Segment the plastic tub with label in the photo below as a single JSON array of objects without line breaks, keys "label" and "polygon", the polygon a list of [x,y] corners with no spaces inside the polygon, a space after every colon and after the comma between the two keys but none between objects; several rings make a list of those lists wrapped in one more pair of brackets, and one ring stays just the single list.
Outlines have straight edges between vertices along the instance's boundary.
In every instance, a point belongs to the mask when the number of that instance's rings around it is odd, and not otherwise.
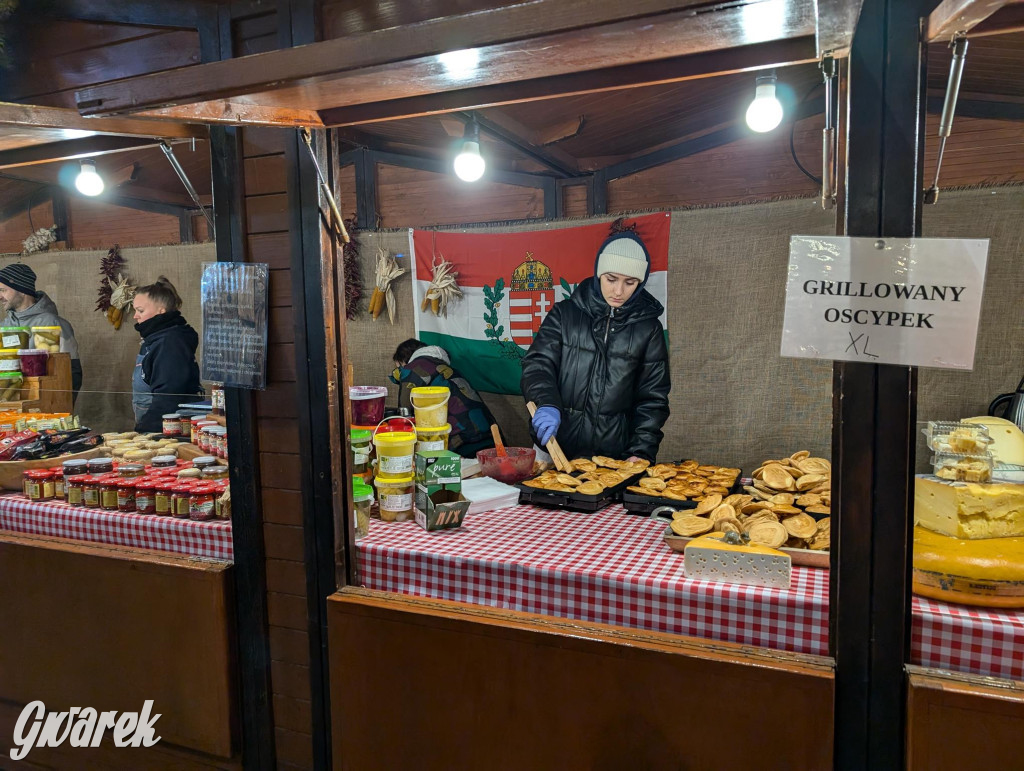
[{"label": "plastic tub with label", "polygon": [[418,425],[416,429],[417,439],[416,452],[431,452],[448,450],[449,438],[452,429],[451,425],[447,423],[440,427],[424,427]]},{"label": "plastic tub with label", "polygon": [[377,477],[374,483],[378,491],[378,505],[381,521],[398,522],[411,520],[414,516],[413,501],[414,491],[413,474],[394,478],[386,478]]}]

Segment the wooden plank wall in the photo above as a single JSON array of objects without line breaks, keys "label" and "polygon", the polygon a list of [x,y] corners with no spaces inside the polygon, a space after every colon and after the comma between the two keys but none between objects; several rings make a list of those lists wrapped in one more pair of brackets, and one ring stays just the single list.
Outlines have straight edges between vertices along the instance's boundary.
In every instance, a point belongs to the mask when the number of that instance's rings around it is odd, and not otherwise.
[{"label": "wooden plank wall", "polygon": [[[30,218],[27,207],[20,212],[11,214],[7,219],[0,220],[0,254],[16,254],[22,251],[24,239],[36,229],[53,225],[52,203],[49,199],[32,204]],[[10,202],[0,200],[0,208],[7,206]]]},{"label": "wooden plank wall", "polygon": [[[266,558],[272,699],[277,765],[283,769],[312,768],[312,720],[310,695],[309,650],[299,454],[298,409],[296,386],[295,321],[292,308],[292,287],[285,143],[290,134],[288,129],[255,128],[242,130],[247,261],[269,263],[271,271],[270,290],[268,388],[255,394]],[[277,47],[277,14],[271,13],[236,21],[234,29],[234,49],[240,56]]]}]

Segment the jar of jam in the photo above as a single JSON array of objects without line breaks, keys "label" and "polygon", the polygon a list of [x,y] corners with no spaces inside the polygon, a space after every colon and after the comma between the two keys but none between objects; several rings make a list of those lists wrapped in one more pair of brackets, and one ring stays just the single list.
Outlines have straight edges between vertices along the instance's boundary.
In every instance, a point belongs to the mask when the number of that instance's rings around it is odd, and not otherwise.
[{"label": "jar of jam", "polygon": [[156,502],[155,497],[156,487],[162,483],[157,480],[153,479],[143,479],[136,482],[135,489],[135,509],[137,513],[150,515],[156,513]]},{"label": "jar of jam", "polygon": [[100,477],[89,475],[86,480],[83,480],[83,499],[82,506],[90,508],[99,508],[100,504],[99,493]]},{"label": "jar of jam", "polygon": [[87,474],[65,477],[66,493],[66,503],[72,506],[80,507],[85,505],[84,500],[84,488],[87,481],[91,479]]},{"label": "jar of jam", "polygon": [[172,487],[171,494],[171,515],[177,518],[188,518],[190,515],[190,506],[191,492],[194,486],[193,482],[179,482]]},{"label": "jar of jam", "polygon": [[178,486],[176,482],[167,481],[159,483],[154,487],[154,513],[158,515],[172,515],[172,490]]},{"label": "jar of jam", "polygon": [[65,499],[65,478],[61,467],[49,469],[53,479],[54,489],[54,499],[62,501]]},{"label": "jar of jam", "polygon": [[51,500],[54,498],[54,481],[52,472],[46,469],[27,470],[23,474],[24,493],[27,498],[34,501]]},{"label": "jar of jam", "polygon": [[153,469],[168,468],[176,468],[177,464],[177,458],[173,455],[161,455],[153,457],[151,463]]},{"label": "jar of jam", "polygon": [[214,519],[215,513],[216,489],[214,485],[201,483],[192,486],[189,502],[189,516],[192,520],[203,521]]},{"label": "jar of jam", "polygon": [[88,461],[88,472],[94,476],[98,476],[109,473],[114,472],[114,464],[112,458],[96,458]]},{"label": "jar of jam", "polygon": [[141,464],[129,463],[123,463],[118,466],[117,473],[120,478],[127,479],[138,478],[144,476],[145,470],[144,466]]},{"label": "jar of jam", "polygon": [[64,477],[69,477],[88,473],[88,467],[89,461],[84,459],[73,459],[62,462],[62,472]]},{"label": "jar of jam", "polygon": [[219,425],[214,421],[202,418],[196,418],[191,421],[191,443],[200,447],[200,435],[203,428]]},{"label": "jar of jam", "polygon": [[212,456],[200,456],[193,459],[192,466],[201,470],[211,466],[217,465],[217,459]]},{"label": "jar of jam", "polygon": [[191,421],[192,419],[190,415],[182,415],[180,419],[179,431],[179,435],[186,438],[190,437],[191,431]]},{"label": "jar of jam", "polygon": [[124,513],[134,513],[136,510],[136,486],[137,482],[133,479],[122,478],[117,483],[117,511]]},{"label": "jar of jam", "polygon": [[229,476],[229,472],[228,467],[219,465],[206,467],[202,471],[202,479],[204,482],[209,481],[226,480]]},{"label": "jar of jam", "polygon": [[180,434],[181,424],[181,416],[177,413],[170,413],[162,415],[162,434],[167,437],[175,437]]},{"label": "jar of jam", "polygon": [[215,455],[214,449],[215,445],[214,434],[214,430],[219,427],[215,424],[211,424],[201,428],[198,438],[198,445],[200,450],[205,453]]},{"label": "jar of jam", "polygon": [[113,511],[118,510],[118,484],[121,480],[115,474],[109,474],[99,478],[99,496],[100,508],[104,510]]}]

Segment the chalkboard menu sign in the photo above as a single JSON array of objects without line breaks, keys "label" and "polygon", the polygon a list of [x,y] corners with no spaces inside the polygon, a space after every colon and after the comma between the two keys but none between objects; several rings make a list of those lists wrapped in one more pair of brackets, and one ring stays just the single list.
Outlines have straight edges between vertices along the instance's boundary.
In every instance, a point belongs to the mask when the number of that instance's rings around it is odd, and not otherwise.
[{"label": "chalkboard menu sign", "polygon": [[268,328],[268,292],[269,266],[265,264],[226,262],[204,263],[201,290],[203,325],[202,373],[205,380],[231,387],[262,389],[266,387],[266,367]]}]

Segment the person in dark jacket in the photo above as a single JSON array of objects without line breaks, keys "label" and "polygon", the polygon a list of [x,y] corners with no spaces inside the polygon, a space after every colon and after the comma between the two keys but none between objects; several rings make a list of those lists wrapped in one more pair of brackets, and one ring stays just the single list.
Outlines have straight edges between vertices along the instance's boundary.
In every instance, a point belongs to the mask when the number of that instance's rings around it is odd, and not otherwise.
[{"label": "person in dark jacket", "polygon": [[644,288],[650,272],[650,257],[641,239],[627,230],[611,236],[600,248],[595,263],[595,275],[580,283],[569,299],[557,302],[542,323],[523,362],[521,389],[526,400],[539,405],[532,423],[534,439],[542,446],[554,436],[569,459],[601,454],[618,459],[655,461],[663,435],[662,428],[669,415],[670,371],[664,329],[660,321],[664,307]]},{"label": "person in dark jacket", "polygon": [[448,421],[452,428],[449,438],[449,449],[463,457],[473,458],[478,450],[494,447],[494,441],[489,426],[495,422],[493,416],[477,392],[469,383],[464,376],[452,367],[447,351],[438,346],[428,346],[416,339],[409,339],[399,345],[393,356],[395,367],[390,379],[400,386],[399,406],[412,409],[411,392],[413,387],[432,386],[449,388]]},{"label": "person in dark jacket", "polygon": [[203,392],[200,382],[199,369],[195,356],[198,345],[198,334],[186,321],[180,313],[181,299],[174,287],[165,277],[160,276],[155,283],[138,288],[133,303],[136,330],[143,337],[133,376],[133,393],[132,402],[136,421],[135,430],[142,432],[158,432],[162,430],[162,414],[176,412],[178,404],[196,401]]}]

